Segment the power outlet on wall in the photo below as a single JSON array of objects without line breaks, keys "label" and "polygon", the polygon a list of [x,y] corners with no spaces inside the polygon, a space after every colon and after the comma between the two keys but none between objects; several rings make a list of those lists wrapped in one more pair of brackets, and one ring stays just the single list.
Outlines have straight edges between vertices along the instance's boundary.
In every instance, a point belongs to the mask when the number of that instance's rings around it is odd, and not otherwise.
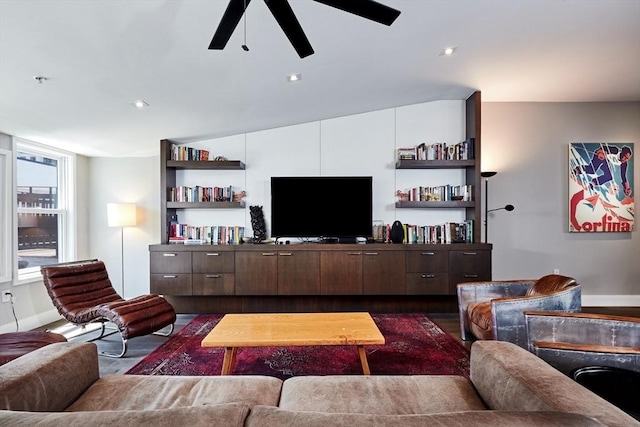
[{"label": "power outlet on wall", "polygon": [[3,290],[2,293],[2,302],[5,303],[10,302],[11,300],[12,295],[10,291],[6,290]]},{"label": "power outlet on wall", "polygon": [[554,269],[553,270],[553,274],[560,274],[560,269],[556,268]]}]

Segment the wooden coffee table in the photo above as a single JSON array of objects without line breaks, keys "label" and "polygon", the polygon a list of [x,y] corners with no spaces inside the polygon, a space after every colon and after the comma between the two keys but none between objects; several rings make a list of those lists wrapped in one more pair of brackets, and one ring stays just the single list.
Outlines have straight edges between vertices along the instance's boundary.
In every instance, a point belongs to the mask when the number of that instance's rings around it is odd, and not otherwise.
[{"label": "wooden coffee table", "polygon": [[356,345],[364,374],[369,376],[370,372],[363,345],[385,345],[385,340],[369,313],[306,313],[226,314],[208,335],[201,342],[201,347],[225,347],[225,351],[221,375],[228,375],[233,371],[238,347],[282,346],[315,346],[338,345]]}]

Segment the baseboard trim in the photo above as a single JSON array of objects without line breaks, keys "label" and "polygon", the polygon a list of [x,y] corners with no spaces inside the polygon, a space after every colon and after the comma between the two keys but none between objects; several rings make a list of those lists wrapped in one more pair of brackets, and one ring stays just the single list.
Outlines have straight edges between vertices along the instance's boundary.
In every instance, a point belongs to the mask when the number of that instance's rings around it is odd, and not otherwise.
[{"label": "baseboard trim", "polygon": [[640,295],[582,295],[582,306],[587,307],[640,307]]},{"label": "baseboard trim", "polygon": [[[27,331],[39,328],[45,325],[52,323],[61,319],[61,315],[54,309],[36,315],[24,318],[18,320],[19,331]],[[6,324],[0,325],[0,333],[16,332],[16,326],[15,321],[12,317],[12,322]]]}]

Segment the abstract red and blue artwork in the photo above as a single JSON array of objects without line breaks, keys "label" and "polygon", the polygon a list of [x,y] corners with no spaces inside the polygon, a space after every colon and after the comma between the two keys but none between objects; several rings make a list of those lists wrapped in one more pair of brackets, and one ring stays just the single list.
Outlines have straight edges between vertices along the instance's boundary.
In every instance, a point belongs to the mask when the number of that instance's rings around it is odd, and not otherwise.
[{"label": "abstract red and blue artwork", "polygon": [[635,230],[634,175],[634,143],[583,142],[570,143],[569,153],[569,232],[630,232]]}]

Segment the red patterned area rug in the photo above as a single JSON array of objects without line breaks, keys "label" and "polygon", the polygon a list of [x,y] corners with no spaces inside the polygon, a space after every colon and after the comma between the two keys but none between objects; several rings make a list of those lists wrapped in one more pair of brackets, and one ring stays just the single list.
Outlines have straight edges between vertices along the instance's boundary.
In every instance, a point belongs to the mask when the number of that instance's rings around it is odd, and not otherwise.
[{"label": "red patterned area rug", "polygon": [[[372,375],[420,374],[425,375],[459,375],[469,378],[469,352],[461,343],[444,331],[424,314],[371,314],[387,344],[364,346]],[[293,376],[314,375],[362,375],[362,370],[356,346],[292,346],[288,347],[267,347],[239,348],[233,375],[266,375],[285,379]],[[222,314],[207,314],[198,316],[158,348],[129,370],[125,374],[152,375],[220,375],[224,352],[224,348],[202,348],[199,343],[213,328],[221,318]]]}]

